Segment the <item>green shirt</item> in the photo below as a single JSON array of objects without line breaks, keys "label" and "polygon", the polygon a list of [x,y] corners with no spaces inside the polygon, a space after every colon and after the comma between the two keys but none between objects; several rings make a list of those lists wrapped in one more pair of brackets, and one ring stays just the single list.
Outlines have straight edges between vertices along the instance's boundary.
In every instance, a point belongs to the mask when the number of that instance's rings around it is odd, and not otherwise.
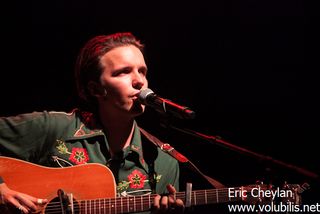
[{"label": "green shirt", "polygon": [[173,184],[178,191],[179,185],[179,166],[177,160],[173,158],[142,136],[136,122],[133,138],[129,147],[128,147],[111,159],[107,138],[98,121],[94,118],[92,113],[85,112],[75,109],[71,113],[59,112],[35,112],[27,114],[23,114],[12,117],[4,117],[0,118],[0,155],[7,156],[46,166],[55,167],[65,167],[82,164],[91,163],[99,163],[108,166],[114,174],[118,196],[149,194],[154,190],[157,194],[167,193],[166,184]]}]

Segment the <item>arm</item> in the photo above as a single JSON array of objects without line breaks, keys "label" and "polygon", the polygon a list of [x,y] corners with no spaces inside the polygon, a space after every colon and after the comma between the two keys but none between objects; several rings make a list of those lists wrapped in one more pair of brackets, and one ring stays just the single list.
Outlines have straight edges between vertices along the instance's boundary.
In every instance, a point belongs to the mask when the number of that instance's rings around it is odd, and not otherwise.
[{"label": "arm", "polygon": [[[32,113],[30,114],[23,114],[12,117],[4,117],[0,118],[0,155],[8,156],[33,162],[37,162],[40,154],[42,150],[46,145],[48,126],[47,118],[44,113]],[[39,205],[46,203],[47,201],[43,199],[38,199],[29,195],[12,190],[6,184],[4,180],[0,176],[0,204],[5,204],[9,208],[19,209],[21,212],[26,213],[39,209]]]},{"label": "arm", "polygon": [[47,114],[40,112],[33,112],[35,113],[24,114],[8,117],[0,117],[0,155],[12,157],[32,162],[37,162],[40,153],[44,148],[47,136],[49,124]]}]

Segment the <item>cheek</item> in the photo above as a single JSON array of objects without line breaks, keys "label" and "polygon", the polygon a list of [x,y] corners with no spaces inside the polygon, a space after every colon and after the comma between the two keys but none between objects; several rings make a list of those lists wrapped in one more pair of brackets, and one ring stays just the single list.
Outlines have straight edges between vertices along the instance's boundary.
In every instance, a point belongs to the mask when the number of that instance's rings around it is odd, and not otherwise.
[{"label": "cheek", "polygon": [[144,84],[145,88],[148,88],[148,81],[146,77],[144,79]]},{"label": "cheek", "polygon": [[110,96],[115,97],[117,99],[122,99],[123,97],[127,97],[127,94],[130,92],[131,86],[128,81],[113,81],[108,83],[105,88],[107,92]]},{"label": "cheek", "polygon": [[104,83],[105,88],[110,91],[120,91],[124,89],[122,88],[127,88],[129,84],[129,80],[123,79],[119,80],[115,79],[112,80],[108,79],[109,80],[104,80],[103,85]]}]

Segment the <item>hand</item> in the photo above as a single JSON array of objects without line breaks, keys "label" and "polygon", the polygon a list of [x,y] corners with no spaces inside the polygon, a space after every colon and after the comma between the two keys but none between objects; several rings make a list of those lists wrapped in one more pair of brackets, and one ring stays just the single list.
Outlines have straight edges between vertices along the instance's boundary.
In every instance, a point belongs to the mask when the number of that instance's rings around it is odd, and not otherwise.
[{"label": "hand", "polygon": [[38,199],[29,195],[12,190],[4,183],[0,183],[0,197],[1,195],[0,201],[0,205],[4,204],[9,207],[15,207],[15,208],[20,210],[21,212],[26,214],[29,213],[37,211],[41,209],[41,206],[45,205],[48,201],[47,199]]},{"label": "hand", "polygon": [[173,213],[177,214],[185,212],[184,211],[184,204],[182,200],[180,199],[176,199],[175,196],[176,191],[174,187],[171,185],[167,185],[167,189],[170,195],[164,196],[157,195],[154,200],[154,208],[152,213],[157,213],[155,214],[162,213]]}]

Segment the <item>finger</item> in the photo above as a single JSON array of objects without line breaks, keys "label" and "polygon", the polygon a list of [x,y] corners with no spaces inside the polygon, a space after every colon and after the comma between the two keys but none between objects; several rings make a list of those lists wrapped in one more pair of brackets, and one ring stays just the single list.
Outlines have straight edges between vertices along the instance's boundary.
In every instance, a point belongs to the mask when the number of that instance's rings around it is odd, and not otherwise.
[{"label": "finger", "polygon": [[169,193],[171,194],[176,193],[176,190],[174,186],[170,184],[169,184],[166,186]]},{"label": "finger", "polygon": [[175,201],[176,201],[174,197],[171,195],[169,195],[168,200],[169,206],[170,206],[174,205]]},{"label": "finger", "polygon": [[185,208],[184,206],[184,202],[180,199],[177,199],[175,202],[175,208],[178,214],[179,213],[183,213]]},{"label": "finger", "polygon": [[184,203],[181,199],[177,199],[173,196],[175,196],[175,192],[174,194],[169,196],[169,202],[168,206],[170,210],[170,212],[177,213],[183,213],[184,211]]},{"label": "finger", "polygon": [[169,193],[169,201],[168,199],[169,203],[169,206],[175,206],[176,200],[176,190],[174,186],[170,184],[168,186],[167,184],[167,189]]},{"label": "finger", "polygon": [[31,196],[24,194],[18,194],[17,196],[16,194],[16,198],[20,201],[20,204],[24,205],[22,206],[29,210],[35,211],[37,210],[37,206],[35,202],[37,201],[37,199]]},{"label": "finger", "polygon": [[184,206],[184,202],[180,199],[176,199],[176,190],[174,186],[170,184],[168,186],[167,184],[167,189],[170,194],[169,197],[169,207],[172,207],[174,212],[177,213],[183,213],[185,208]]},{"label": "finger", "polygon": [[27,207],[21,205],[17,208],[22,212],[26,214],[29,213],[30,213],[30,209]]},{"label": "finger", "polygon": [[176,202],[176,206],[180,207],[184,207],[184,203],[181,199],[177,199]]},{"label": "finger", "polygon": [[176,192],[172,192],[174,193],[170,193],[168,198],[169,204],[170,207],[170,204],[175,204],[176,202]]},{"label": "finger", "polygon": [[[36,198],[26,194],[22,194],[23,196],[24,197],[28,199],[34,204],[35,210],[32,211],[37,211],[41,210],[41,206],[46,204],[47,202],[48,204],[48,200],[46,199]],[[32,209],[34,209],[33,207]]]},{"label": "finger", "polygon": [[38,206],[39,205],[43,205],[49,202],[48,201],[47,199],[42,199],[38,198],[37,201]]},{"label": "finger", "polygon": [[153,212],[151,213],[158,213],[158,212],[160,208],[160,202],[161,196],[160,195],[156,195],[154,199],[154,201],[152,209]]},{"label": "finger", "polygon": [[29,210],[16,200],[13,198],[9,200],[8,201],[21,212],[24,213],[28,213],[29,211]]},{"label": "finger", "polygon": [[5,200],[3,194],[0,194],[0,205],[5,204]]},{"label": "finger", "polygon": [[161,197],[160,206],[160,210],[162,211],[166,211],[168,208],[168,200],[169,202],[168,196],[163,196]]},{"label": "finger", "polygon": [[46,199],[36,198],[29,195],[25,195],[25,197],[32,201],[35,205],[43,205],[47,203],[49,201]]}]

